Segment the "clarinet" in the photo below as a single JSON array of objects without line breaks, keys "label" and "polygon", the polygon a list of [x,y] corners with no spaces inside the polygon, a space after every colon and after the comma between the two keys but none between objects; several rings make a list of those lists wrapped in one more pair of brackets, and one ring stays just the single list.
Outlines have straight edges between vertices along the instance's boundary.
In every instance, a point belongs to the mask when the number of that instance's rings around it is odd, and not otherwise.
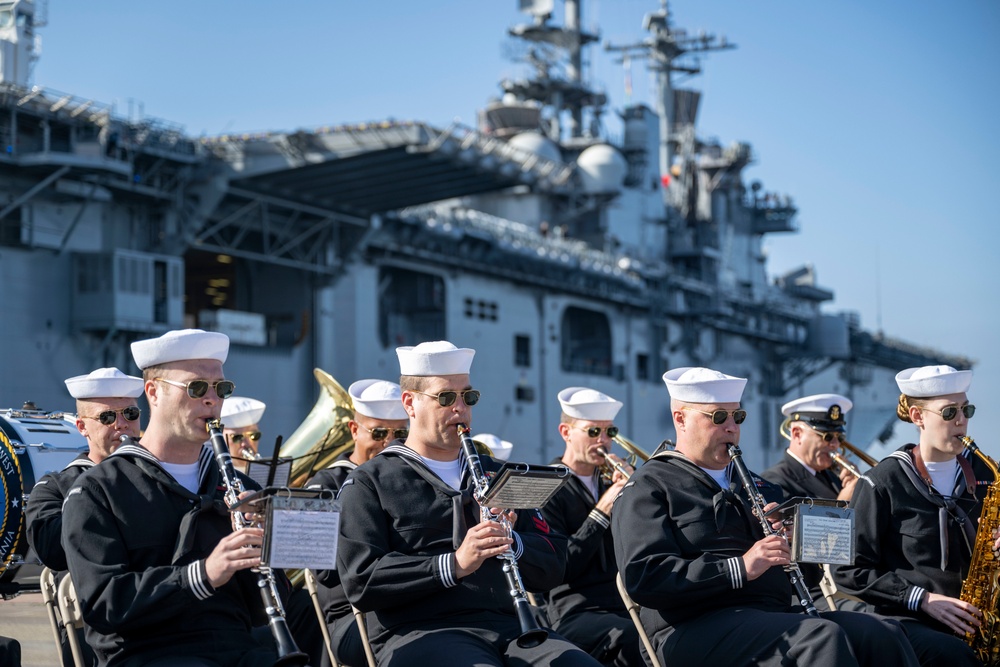
[{"label": "clarinet", "polygon": [[[527,596],[513,552],[509,549],[498,557],[504,561],[503,570],[515,608],[522,634],[515,640],[520,648],[530,648],[538,646],[548,638],[548,631],[539,627],[531,611]],[[482,521],[496,521],[503,527],[508,537],[512,535],[512,528],[505,512],[495,516],[482,502],[488,485],[488,480],[483,469],[474,441],[469,434],[470,430],[468,426],[460,423],[457,427],[463,450],[467,459],[475,488],[475,496],[480,505]]]},{"label": "clarinet", "polygon": [[[742,458],[742,453],[738,445],[733,444],[728,446],[728,451],[731,457],[741,482],[748,495],[752,508],[753,513],[760,521],[765,536],[776,535],[784,536],[773,529],[764,512],[765,501],[762,495],[758,492],[749,472]],[[819,616],[812,597],[804,582],[802,574],[797,562],[791,562],[783,567],[805,613],[815,617]]]},{"label": "clarinet", "polygon": [[[273,570],[269,567],[262,566],[254,570],[258,576],[257,585],[260,591],[269,626],[275,641],[279,658],[275,667],[303,667],[308,664],[309,656],[299,650],[288,627],[282,602],[279,595]],[[239,497],[245,489],[234,468],[228,446],[222,431],[223,426],[219,419],[208,421],[207,428],[215,456],[225,487],[224,501],[231,512],[234,532],[251,526],[240,511],[232,511],[239,503]]]}]

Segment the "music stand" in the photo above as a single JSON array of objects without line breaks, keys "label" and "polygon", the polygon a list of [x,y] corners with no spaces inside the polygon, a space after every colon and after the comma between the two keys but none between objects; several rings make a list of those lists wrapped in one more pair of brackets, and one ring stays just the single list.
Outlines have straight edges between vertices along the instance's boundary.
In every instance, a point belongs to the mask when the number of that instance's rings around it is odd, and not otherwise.
[{"label": "music stand", "polygon": [[785,525],[792,524],[791,540],[792,560],[796,562],[853,565],[855,557],[856,537],[855,531],[854,509],[847,507],[847,501],[805,497],[793,497],[766,513],[769,519],[780,515]]}]

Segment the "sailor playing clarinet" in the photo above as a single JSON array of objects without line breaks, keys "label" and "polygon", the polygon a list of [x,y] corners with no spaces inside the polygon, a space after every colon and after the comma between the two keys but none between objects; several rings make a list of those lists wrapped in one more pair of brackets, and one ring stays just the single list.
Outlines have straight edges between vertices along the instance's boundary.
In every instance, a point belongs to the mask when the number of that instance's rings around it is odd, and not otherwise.
[{"label": "sailor playing clarinet", "polygon": [[519,642],[524,634],[505,569],[513,558],[528,590],[546,590],[559,583],[565,568],[566,538],[551,531],[537,511],[523,510],[507,518],[513,529],[509,534],[502,522],[484,519],[475,495],[482,473],[490,475],[500,464],[484,455],[471,462],[463,447],[481,393],[469,382],[474,351],[441,340],[397,349],[401,375],[402,403],[411,422],[407,441],[394,441],[377,456],[355,469],[340,491],[341,513],[338,565],[345,592],[354,606],[368,614],[368,633],[380,667],[408,667],[414,665],[449,667],[520,665],[598,666],[597,662],[553,632],[543,641]]},{"label": "sailor playing clarinet", "polygon": [[782,525],[754,515],[754,507],[767,511],[781,498],[781,490],[746,469],[738,448],[741,425],[748,415],[740,404],[746,380],[706,368],[677,368],[663,375],[670,397],[670,410],[676,431],[676,450],[657,454],[635,472],[623,490],[611,518],[617,562],[627,592],[642,608],[642,622],[662,665],[753,665],[817,667],[912,665],[918,664],[898,624],[866,614],[850,612],[803,613],[813,605],[792,606],[794,584],[788,543],[778,531]]},{"label": "sailor playing clarinet", "polygon": [[180,330],[131,344],[136,365],[143,371],[144,389],[150,408],[149,424],[141,439],[124,444],[103,462],[80,476],[68,493],[64,507],[62,541],[87,627],[86,641],[95,649],[101,666],[268,667],[275,664],[277,651],[256,641],[251,628],[266,621],[256,578],[249,570],[259,565],[263,531],[253,526],[234,532],[229,513],[222,504],[224,493],[220,470],[206,441],[208,424],[220,417],[223,400],[233,393],[234,383],[226,379],[222,368],[229,351],[229,338],[223,334],[198,330]]}]

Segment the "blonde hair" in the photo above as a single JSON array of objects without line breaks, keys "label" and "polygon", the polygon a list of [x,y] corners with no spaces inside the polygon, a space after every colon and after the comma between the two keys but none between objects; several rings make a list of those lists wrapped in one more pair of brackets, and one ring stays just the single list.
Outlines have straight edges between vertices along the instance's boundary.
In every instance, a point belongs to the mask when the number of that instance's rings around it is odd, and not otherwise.
[{"label": "blonde hair", "polygon": [[911,407],[922,407],[928,403],[927,399],[921,398],[911,397],[901,393],[900,395],[897,407],[897,417],[904,422],[912,423],[912,420],[909,415],[909,411]]}]

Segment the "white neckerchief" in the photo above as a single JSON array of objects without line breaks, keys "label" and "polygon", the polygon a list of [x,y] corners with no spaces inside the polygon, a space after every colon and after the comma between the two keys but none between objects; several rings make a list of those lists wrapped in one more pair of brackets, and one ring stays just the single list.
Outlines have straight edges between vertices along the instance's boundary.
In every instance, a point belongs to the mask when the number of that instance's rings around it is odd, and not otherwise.
[{"label": "white neckerchief", "polygon": [[160,465],[183,487],[192,493],[197,494],[199,487],[199,461],[188,464],[180,464],[160,462]]},{"label": "white neckerchief", "polygon": [[939,462],[924,461],[933,486],[942,496],[951,497],[955,486],[956,475],[958,465],[956,457],[947,461]]},{"label": "white neckerchief", "polygon": [[461,490],[461,458],[456,458],[455,460],[445,462],[429,459],[425,457],[419,457],[426,466],[447,484],[456,490]]}]

